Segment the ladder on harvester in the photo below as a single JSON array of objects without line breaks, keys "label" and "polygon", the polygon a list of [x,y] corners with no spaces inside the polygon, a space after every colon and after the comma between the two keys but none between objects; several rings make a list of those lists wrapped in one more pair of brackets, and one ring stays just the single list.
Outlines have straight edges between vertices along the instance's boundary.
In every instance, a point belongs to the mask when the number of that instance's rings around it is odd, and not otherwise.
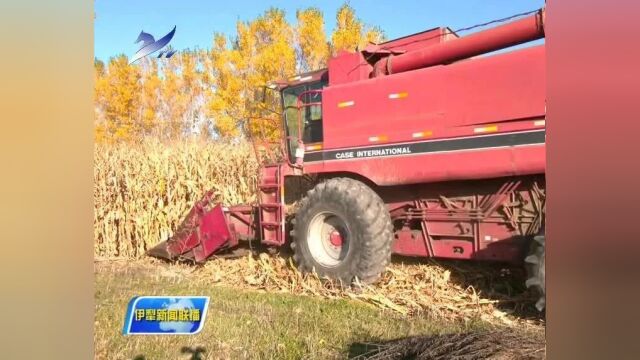
[{"label": "ladder on harvester", "polygon": [[284,148],[283,140],[275,141],[269,141],[264,129],[265,123],[271,123],[271,126],[277,128],[279,123],[271,118],[251,118],[250,120],[254,125],[255,134],[250,127],[246,130],[250,137],[256,159],[260,167],[257,191],[257,201],[258,223],[256,227],[256,234],[263,245],[278,246],[285,243],[285,225],[283,189],[284,177],[283,163],[279,158],[283,158]]},{"label": "ladder on harvester", "polygon": [[284,177],[282,173],[282,164],[272,165],[263,167],[258,187],[258,210],[259,222],[258,226],[261,243],[268,245],[284,245],[285,237],[284,201],[283,194],[283,185]]}]

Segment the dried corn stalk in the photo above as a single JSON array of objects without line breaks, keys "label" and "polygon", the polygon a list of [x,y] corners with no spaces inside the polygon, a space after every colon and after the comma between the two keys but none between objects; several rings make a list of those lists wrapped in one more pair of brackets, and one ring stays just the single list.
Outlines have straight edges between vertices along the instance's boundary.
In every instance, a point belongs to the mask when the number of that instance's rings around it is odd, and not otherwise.
[{"label": "dried corn stalk", "polygon": [[143,255],[146,249],[170,236],[191,206],[209,189],[213,189],[218,200],[229,205],[254,201],[257,169],[251,146],[247,143],[229,144],[219,142],[209,143],[192,141],[178,142],[167,145],[154,141],[145,141],[135,145],[96,145],[94,160],[94,255],[98,257],[138,257]]}]

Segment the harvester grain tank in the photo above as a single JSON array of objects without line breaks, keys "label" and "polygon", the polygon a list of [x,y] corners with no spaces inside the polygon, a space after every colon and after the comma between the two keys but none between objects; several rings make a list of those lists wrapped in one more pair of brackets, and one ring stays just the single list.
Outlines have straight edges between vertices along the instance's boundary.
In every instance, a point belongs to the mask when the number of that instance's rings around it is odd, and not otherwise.
[{"label": "harvester grain tank", "polygon": [[270,84],[280,95],[282,139],[274,149],[280,152],[282,162],[261,162],[256,204],[228,207],[214,204],[209,193],[193,208],[172,238],[149,250],[148,254],[173,260],[184,259],[202,262],[217,252],[237,246],[243,240],[254,240],[269,246],[291,245],[298,268],[350,284],[354,280],[371,283],[378,279],[394,253],[410,256],[509,262],[526,265],[530,275],[527,284],[543,294],[536,306],[544,308],[545,120],[545,43],[495,53],[491,52],[544,38],[544,9],[523,18],[460,38],[448,28],[437,28],[379,44],[354,53],[344,52],[329,60],[328,68]]}]

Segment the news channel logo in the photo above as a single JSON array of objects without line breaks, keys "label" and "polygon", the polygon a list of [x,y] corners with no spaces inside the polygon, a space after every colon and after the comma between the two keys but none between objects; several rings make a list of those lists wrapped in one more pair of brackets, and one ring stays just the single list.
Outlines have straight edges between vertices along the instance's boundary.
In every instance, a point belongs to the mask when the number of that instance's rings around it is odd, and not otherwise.
[{"label": "news channel logo", "polygon": [[136,296],[131,299],[127,308],[123,330],[123,335],[191,335],[199,333],[202,329],[205,321],[209,302],[209,297],[205,296]]},{"label": "news channel logo", "polygon": [[[141,31],[134,43],[136,44],[142,42],[142,43],[139,49],[134,55],[129,63],[131,64],[138,60],[147,56],[167,46],[174,36],[176,29],[176,26],[167,34],[156,41],[152,34]],[[176,51],[169,46],[166,50],[162,50],[157,57],[160,58],[164,57],[169,58],[173,56]]]}]

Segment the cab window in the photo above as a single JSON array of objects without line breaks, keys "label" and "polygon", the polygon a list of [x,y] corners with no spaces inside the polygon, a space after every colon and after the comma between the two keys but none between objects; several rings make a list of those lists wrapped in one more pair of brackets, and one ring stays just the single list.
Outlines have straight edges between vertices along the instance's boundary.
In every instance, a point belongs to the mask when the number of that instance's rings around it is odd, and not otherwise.
[{"label": "cab window", "polygon": [[318,103],[314,105],[302,106],[300,115],[298,109],[298,97],[304,92],[311,90],[321,90],[325,83],[324,81],[317,81],[317,82],[298,85],[284,89],[282,95],[287,136],[291,137],[287,143],[290,160],[294,159],[297,146],[299,117],[301,115],[300,122],[302,126],[302,140],[305,144],[321,142],[323,138],[322,129],[322,108],[321,103],[322,97],[322,93],[308,93],[304,95],[301,100],[302,104],[307,104]]}]

